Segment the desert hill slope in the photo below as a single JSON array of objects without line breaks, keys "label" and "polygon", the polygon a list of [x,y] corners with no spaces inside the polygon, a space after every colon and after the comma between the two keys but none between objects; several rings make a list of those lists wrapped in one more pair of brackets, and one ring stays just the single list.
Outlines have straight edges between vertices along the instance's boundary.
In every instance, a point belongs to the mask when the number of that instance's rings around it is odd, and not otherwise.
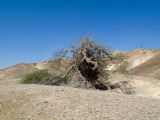
[{"label": "desert hill slope", "polygon": [[158,49],[134,49],[125,53],[127,57],[128,56],[131,57],[131,56],[145,54],[160,54],[160,50]]},{"label": "desert hill slope", "polygon": [[160,54],[160,50],[155,50],[149,49],[143,50],[145,49],[135,49],[131,51],[130,51],[125,54],[124,54],[127,58],[127,60],[130,64],[131,65],[130,68],[133,68],[138,66],[144,63],[155,56],[159,54]]},{"label": "desert hill slope", "polygon": [[[159,66],[158,66],[160,63],[159,56],[156,55],[160,55],[160,50],[156,50],[146,49],[147,50],[139,49],[134,49],[134,50],[127,52],[122,52],[126,57],[126,61],[128,61],[129,62],[131,71],[136,75],[150,76],[153,77],[159,78]],[[1,69],[0,72],[0,80],[9,79],[20,79],[25,75],[34,71],[36,71],[42,69],[47,69],[49,64],[49,63],[45,61],[45,62],[34,63],[28,64],[19,64],[9,67],[5,69]],[[110,70],[114,69],[114,65],[111,65],[111,69]],[[151,74],[152,73],[154,74]]]},{"label": "desert hill slope", "polygon": [[146,76],[155,77],[156,78],[160,78],[160,54],[157,55],[153,57],[147,61],[132,69],[131,70],[132,73],[137,75]]},{"label": "desert hill slope", "polygon": [[28,63],[29,64],[24,63],[11,66],[7,68],[3,69],[0,70],[0,80],[5,79],[19,79],[23,77],[25,77],[23,76],[29,73],[31,73],[38,70],[45,69],[48,67],[48,62],[44,61],[46,62],[31,63],[30,64]]},{"label": "desert hill slope", "polygon": [[0,79],[14,79],[23,77],[25,74],[30,73],[37,70],[37,68],[33,66],[35,65],[33,64],[18,64],[13,66],[0,70]]}]

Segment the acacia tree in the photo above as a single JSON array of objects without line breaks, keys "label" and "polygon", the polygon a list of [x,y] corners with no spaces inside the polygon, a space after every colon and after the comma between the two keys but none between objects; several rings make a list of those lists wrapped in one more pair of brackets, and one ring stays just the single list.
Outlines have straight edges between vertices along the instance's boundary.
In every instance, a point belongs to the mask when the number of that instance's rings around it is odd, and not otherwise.
[{"label": "acacia tree", "polygon": [[[108,82],[109,73],[110,72],[105,69],[107,67],[110,62],[115,61],[116,60],[112,57],[112,53],[111,50],[107,48],[97,44],[92,38],[88,37],[83,37],[80,41],[80,43],[78,47],[73,46],[69,49],[60,51],[61,52],[56,53],[56,56],[54,60],[52,61],[57,61],[58,63],[59,68],[60,66],[61,61],[63,61],[68,58],[70,58],[70,64],[68,68],[64,74],[64,72],[60,74],[60,75],[53,78],[52,84],[55,85],[67,84],[71,84],[71,82],[74,87],[96,88],[99,89],[108,90],[113,88],[120,87],[124,84],[123,83],[112,85],[109,80]],[[57,80],[54,79],[59,79]]]},{"label": "acacia tree", "polygon": [[107,66],[107,62],[108,62],[112,59],[110,50],[100,45],[93,41],[93,39],[89,37],[83,37],[80,41],[80,43],[78,47],[72,46],[70,49],[66,50],[61,50],[61,51],[56,53],[53,61],[56,62],[58,67],[62,66],[59,64],[65,59],[69,57],[70,59],[70,66],[64,75],[64,73],[61,74],[61,77],[63,81],[67,79],[67,81],[73,80],[75,82],[79,82],[80,86],[80,87],[88,85],[99,89],[110,89],[110,87],[107,83],[108,78],[109,74],[104,68],[108,67]]}]

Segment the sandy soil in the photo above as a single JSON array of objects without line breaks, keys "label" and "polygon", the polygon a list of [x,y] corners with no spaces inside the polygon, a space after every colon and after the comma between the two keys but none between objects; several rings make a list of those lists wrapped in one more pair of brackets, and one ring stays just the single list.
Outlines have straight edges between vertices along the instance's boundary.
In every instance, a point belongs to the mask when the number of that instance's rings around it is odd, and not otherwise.
[{"label": "sandy soil", "polygon": [[0,120],[160,120],[160,80],[148,77],[136,76],[128,77],[121,75],[117,74],[110,78],[114,81],[118,80],[119,81],[128,80],[133,87],[136,95],[127,95],[106,91],[101,91],[78,89],[66,87],[47,86],[41,85],[27,85],[17,84],[19,81],[19,79],[12,79],[0,80]]},{"label": "sandy soil", "polygon": [[137,76],[133,75],[129,76],[125,76],[120,74],[115,74],[111,76],[110,81],[112,81],[116,83],[122,81],[128,81],[130,86],[132,86],[132,90],[134,91],[134,95],[136,96],[140,96],[152,98],[160,99],[160,80],[158,79],[153,78],[151,77]]},{"label": "sandy soil", "polygon": [[0,85],[6,85],[15,84],[19,84],[21,79],[1,79],[0,81]]},{"label": "sandy soil", "polygon": [[0,85],[0,116],[1,120],[160,120],[160,99],[155,99],[139,97],[128,95],[119,94],[110,92],[102,91],[95,91],[63,87],[43,86],[41,85]]}]

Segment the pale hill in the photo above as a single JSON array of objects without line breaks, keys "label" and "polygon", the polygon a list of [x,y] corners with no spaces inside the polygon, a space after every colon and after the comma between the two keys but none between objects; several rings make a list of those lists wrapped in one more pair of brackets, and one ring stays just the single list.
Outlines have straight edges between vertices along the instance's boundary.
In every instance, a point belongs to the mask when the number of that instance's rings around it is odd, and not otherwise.
[{"label": "pale hill", "polygon": [[32,72],[38,70],[35,66],[34,64],[18,64],[13,66],[0,70],[0,80],[3,79],[15,79],[23,77],[24,75]]},{"label": "pale hill", "polygon": [[160,79],[160,54],[156,55],[155,57],[153,57],[144,63],[132,69],[131,70],[132,73],[138,75],[144,76],[148,76],[158,78]]},{"label": "pale hill", "polygon": [[133,49],[135,50],[128,51],[125,55],[129,57],[131,57],[135,55],[148,54],[159,54],[160,52],[160,50],[152,49]]},{"label": "pale hill", "polygon": [[[46,69],[50,72],[54,74],[58,74],[57,67],[60,67],[55,64],[57,63],[52,63],[52,64],[48,61],[43,61],[45,62],[32,63],[26,64],[24,63],[11,66],[7,68],[3,69],[0,70],[0,84],[11,84],[16,83],[21,79],[27,74],[31,73],[35,71]],[[66,60],[66,62],[63,61],[61,64],[62,68],[61,66],[60,68],[62,72],[65,71],[68,66],[66,65],[68,64]],[[51,69],[51,64],[52,66],[53,69]]]},{"label": "pale hill", "polygon": [[[142,49],[135,49],[127,52],[119,51],[115,51],[114,50],[113,55],[120,54],[120,56],[123,56],[124,60],[128,62],[130,64],[129,69],[131,69],[138,66],[139,65],[146,62],[147,61],[158,54],[160,54],[160,50],[144,49],[146,50]],[[118,67],[117,64],[112,64],[106,69],[110,70],[114,70]]]},{"label": "pale hill", "polygon": [[145,49],[137,49],[130,51],[125,54],[125,55],[127,58],[126,62],[127,60],[130,64],[130,69],[135,67],[146,62],[147,61],[158,54],[160,54],[160,50],[155,50],[149,49],[143,50]]},{"label": "pale hill", "polygon": [[[138,75],[148,76],[159,77],[159,71],[155,70],[155,68],[153,65],[149,65],[149,67],[145,67],[143,68],[142,66],[145,66],[152,63],[156,63],[152,61],[157,61],[156,62],[157,65],[159,63],[159,59],[156,57],[154,57],[158,54],[160,54],[160,50],[150,50],[136,49],[134,50],[127,52],[120,51],[116,51],[112,52],[115,53],[113,54],[120,53],[125,56],[126,62],[127,60],[130,64],[130,68],[132,72],[133,73],[137,75]],[[18,64],[7,68],[2,70],[0,70],[0,80],[9,79],[20,79],[25,75],[29,73],[33,72],[37,70],[46,69],[48,69],[50,64],[48,63],[50,62],[44,61],[46,62],[42,62],[27,64]],[[62,71],[64,72],[68,66],[66,65],[68,64],[66,60],[65,62],[62,62],[61,72]],[[50,71],[54,73],[54,74],[57,73],[57,66],[55,62],[52,67],[55,68]],[[106,69],[111,70],[116,69],[116,65],[114,64],[112,64]],[[150,70],[154,71],[153,76],[150,72],[149,74]],[[148,63],[144,63],[149,60],[151,59],[151,61],[151,62]],[[141,66],[142,68],[141,70]]]}]

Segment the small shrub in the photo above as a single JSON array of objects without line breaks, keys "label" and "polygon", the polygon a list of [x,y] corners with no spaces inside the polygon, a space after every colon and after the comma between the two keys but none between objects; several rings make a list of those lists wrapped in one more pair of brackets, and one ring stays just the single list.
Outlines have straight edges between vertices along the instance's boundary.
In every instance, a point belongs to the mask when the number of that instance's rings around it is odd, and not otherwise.
[{"label": "small shrub", "polygon": [[160,80],[160,76],[158,76],[154,78],[156,78],[156,79]]},{"label": "small shrub", "polygon": [[122,62],[118,68],[113,72],[115,72],[125,75],[129,75],[129,73],[128,69],[130,65],[128,62],[124,61],[125,62]]},{"label": "small shrub", "polygon": [[29,84],[40,83],[43,79],[51,76],[51,74],[46,70],[39,70],[41,71],[37,71],[29,74],[24,77],[21,81],[22,84]]},{"label": "small shrub", "polygon": [[116,53],[112,53],[112,58],[116,59],[120,59],[125,57],[124,56],[122,53],[118,52]]}]

